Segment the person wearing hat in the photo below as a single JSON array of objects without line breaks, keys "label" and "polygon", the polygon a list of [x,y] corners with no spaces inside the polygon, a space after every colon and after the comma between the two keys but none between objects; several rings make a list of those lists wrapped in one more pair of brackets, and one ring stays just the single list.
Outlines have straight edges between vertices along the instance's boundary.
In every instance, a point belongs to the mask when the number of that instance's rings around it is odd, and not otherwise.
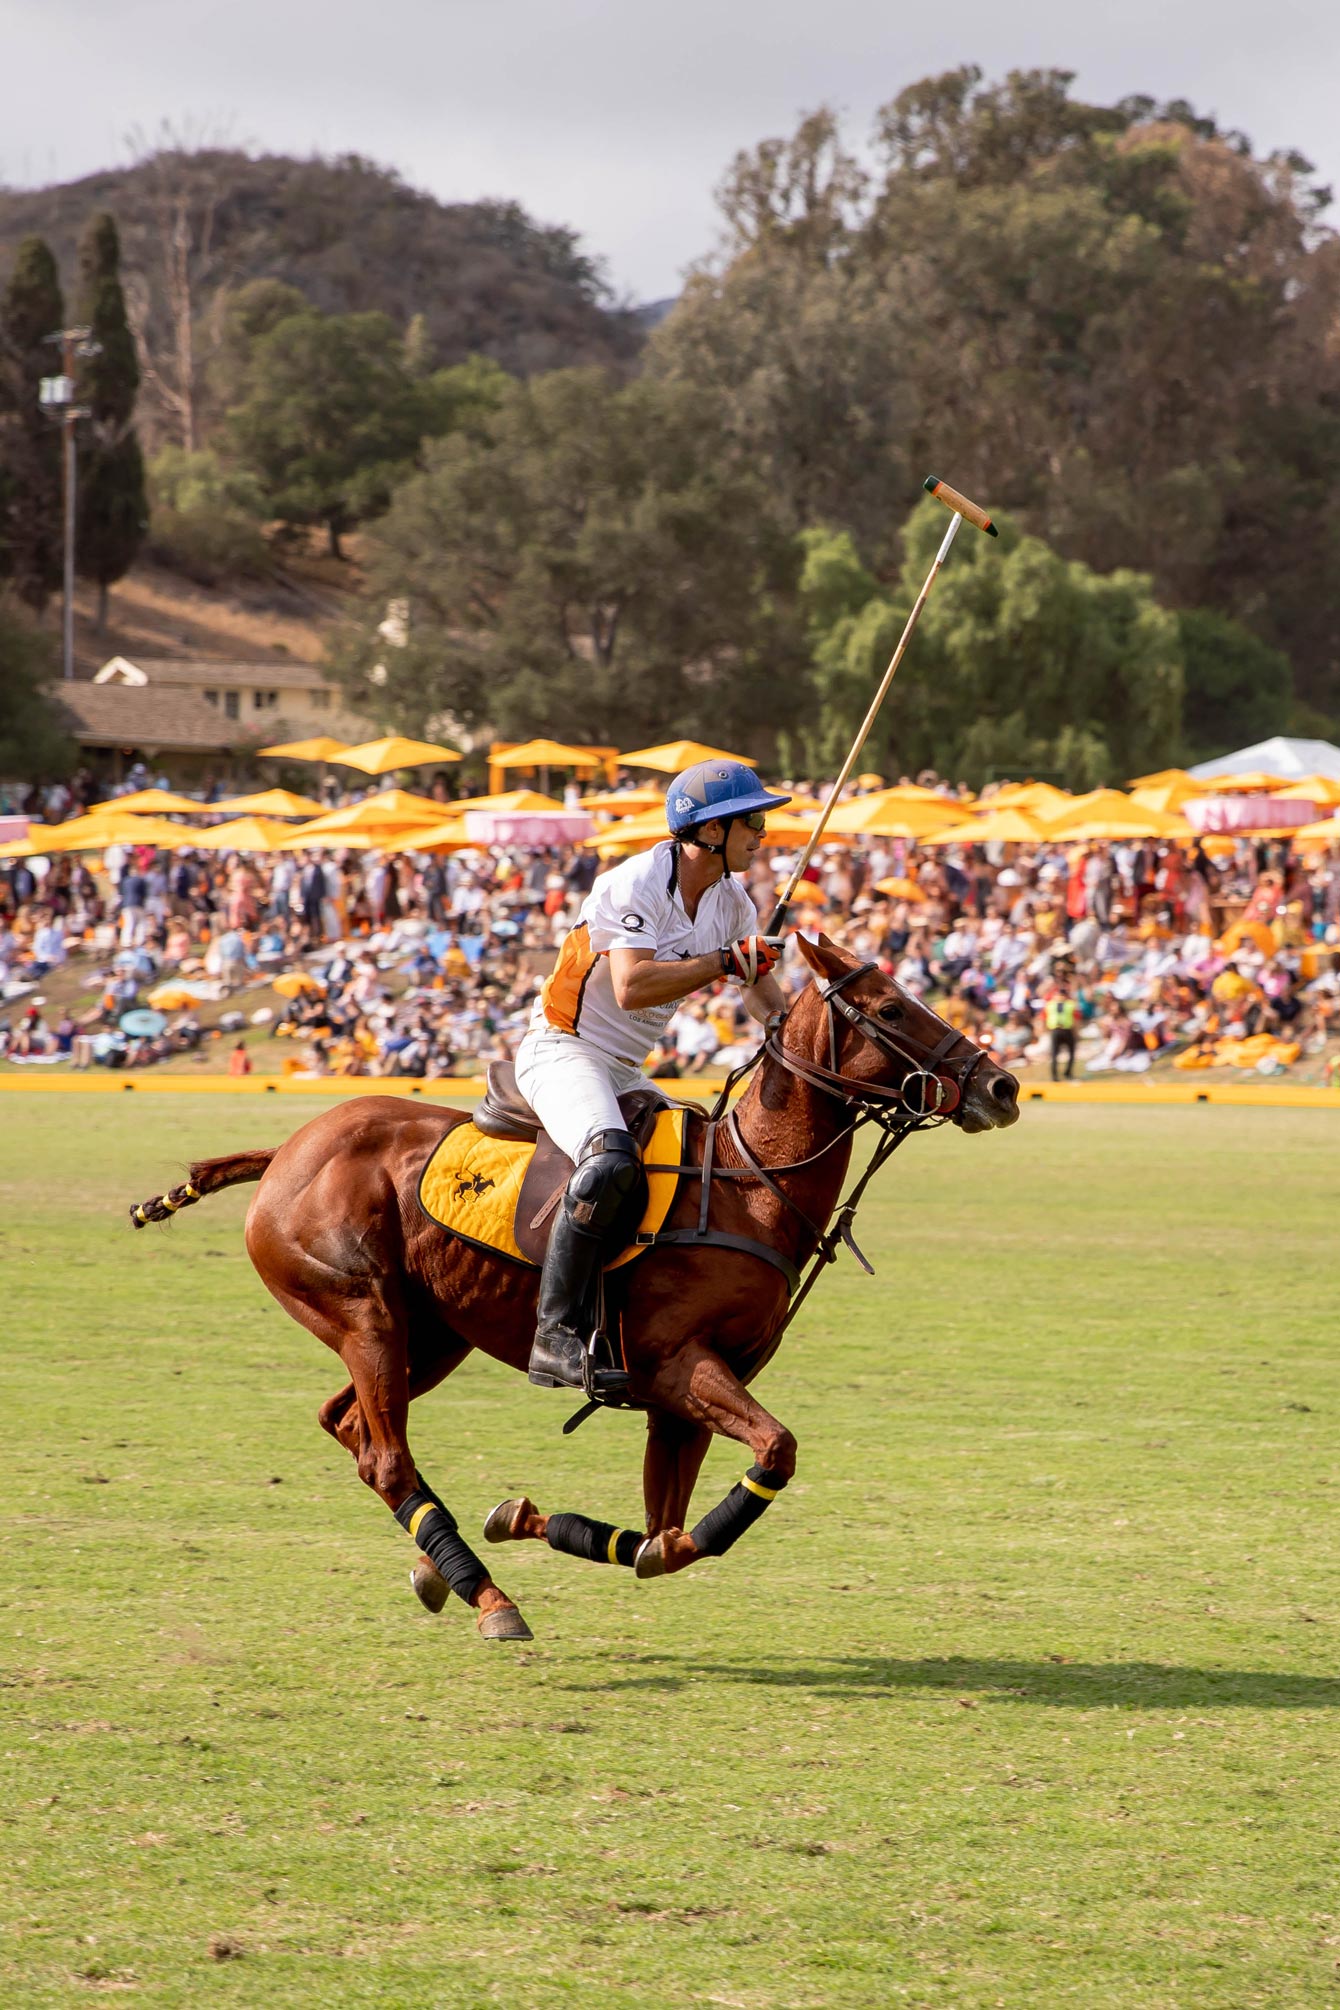
[{"label": "person wearing hat", "polygon": [[[643,1066],[682,999],[724,977],[740,983],[746,1008],[760,1024],[783,1009],[783,996],[771,972],[781,953],[781,938],[762,935],[757,911],[741,880],[762,841],[766,812],[791,799],[765,789],[751,769],[740,763],[714,759],[678,774],[666,792],[666,816],[670,838],[598,875],[539,995],[515,1062],[517,1084],[551,1138],[573,1162],[574,1171],[553,1222],[540,1282],[537,1334],[530,1360],[530,1380],[541,1386],[583,1387],[593,1287],[609,1233],[634,1215],[645,1181],[637,1144],[624,1126],[618,1095],[648,1085]],[[626,1378],[608,1373],[594,1385],[613,1394]]]}]

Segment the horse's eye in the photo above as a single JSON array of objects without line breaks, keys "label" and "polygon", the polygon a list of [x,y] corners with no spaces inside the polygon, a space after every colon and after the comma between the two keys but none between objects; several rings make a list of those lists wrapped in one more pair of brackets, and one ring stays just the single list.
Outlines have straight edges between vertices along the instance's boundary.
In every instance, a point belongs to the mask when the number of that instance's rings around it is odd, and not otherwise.
[{"label": "horse's eye", "polygon": [[878,1007],[878,1017],[891,1022],[896,1022],[902,1018],[903,1014],[901,1006],[894,1000],[888,1000]]}]

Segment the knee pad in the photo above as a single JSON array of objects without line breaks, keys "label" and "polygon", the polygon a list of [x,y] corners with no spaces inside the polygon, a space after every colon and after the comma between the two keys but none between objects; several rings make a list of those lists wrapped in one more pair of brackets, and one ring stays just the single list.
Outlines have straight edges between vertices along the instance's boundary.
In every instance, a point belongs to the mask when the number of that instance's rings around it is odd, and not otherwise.
[{"label": "knee pad", "polygon": [[646,1181],[636,1143],[627,1131],[596,1132],[583,1146],[581,1156],[568,1185],[564,1206],[570,1218],[579,1228],[603,1237],[625,1222],[635,1207],[639,1215],[645,1200]]}]

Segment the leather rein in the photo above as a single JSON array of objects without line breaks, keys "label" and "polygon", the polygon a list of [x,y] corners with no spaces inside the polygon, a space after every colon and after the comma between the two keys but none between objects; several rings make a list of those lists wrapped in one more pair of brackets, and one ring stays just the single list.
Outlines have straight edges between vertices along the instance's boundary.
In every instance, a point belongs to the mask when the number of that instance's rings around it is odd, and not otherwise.
[{"label": "leather rein", "polygon": [[[824,1266],[836,1260],[838,1243],[844,1243],[869,1275],[875,1272],[853,1239],[852,1221],[869,1182],[911,1132],[947,1122],[987,1054],[952,1028],[928,1055],[917,1054],[882,1023],[842,994],[846,988],[878,967],[868,961],[827,984],[819,991],[826,1013],[830,1066],[798,1058],[785,1046],[785,1017],[769,1033],[762,1046],[728,1076],[706,1121],[702,1166],[648,1170],[678,1170],[702,1181],[698,1227],[664,1230],[636,1239],[647,1244],[734,1248],[763,1258],[786,1275],[791,1305],[769,1351],[769,1359]],[[767,1056],[821,1093],[848,1106],[849,1118],[827,1144],[802,1159],[765,1168],[745,1141],[735,1110],[726,1111],[732,1089]],[[798,1217],[818,1245],[806,1279],[783,1252],[754,1239],[734,1236],[708,1226],[712,1179],[752,1179],[762,1184]],[[782,1189],[778,1178],[813,1165],[869,1121],[884,1133],[867,1167],[826,1232]],[[843,1074],[839,1068],[839,1016],[887,1058],[907,1062],[907,1073],[895,1084],[871,1083]],[[716,1133],[723,1124],[744,1165],[729,1168],[716,1163]],[[951,1060],[955,1045],[965,1050]]]}]

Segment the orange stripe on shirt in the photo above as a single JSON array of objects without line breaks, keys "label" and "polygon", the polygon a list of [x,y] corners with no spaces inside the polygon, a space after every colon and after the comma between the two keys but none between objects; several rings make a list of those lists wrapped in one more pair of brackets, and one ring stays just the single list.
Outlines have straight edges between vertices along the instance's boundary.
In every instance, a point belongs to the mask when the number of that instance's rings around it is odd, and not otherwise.
[{"label": "orange stripe on shirt", "polygon": [[580,922],[565,936],[554,970],[541,988],[541,1004],[547,1023],[571,1035],[577,1031],[585,985],[599,957],[591,948],[588,924]]}]

